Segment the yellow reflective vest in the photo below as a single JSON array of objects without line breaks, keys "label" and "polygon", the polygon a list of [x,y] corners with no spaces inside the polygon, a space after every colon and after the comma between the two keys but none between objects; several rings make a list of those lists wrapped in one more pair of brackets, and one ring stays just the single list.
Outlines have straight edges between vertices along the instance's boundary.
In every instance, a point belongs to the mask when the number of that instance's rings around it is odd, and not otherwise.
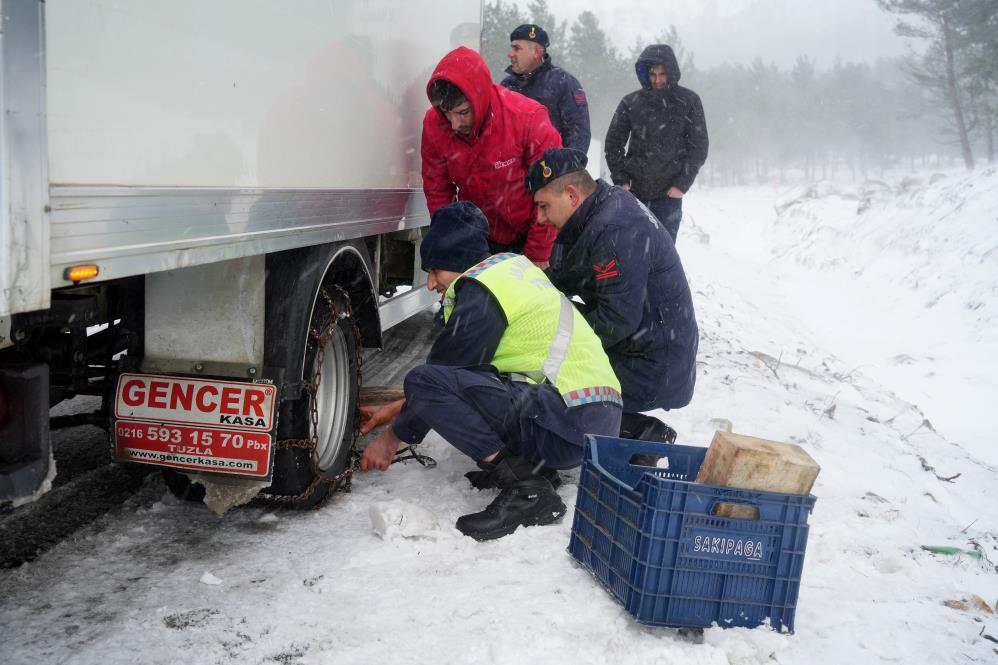
[{"label": "yellow reflective vest", "polygon": [[575,307],[550,281],[545,273],[524,256],[511,253],[495,255],[472,267],[452,282],[445,294],[443,305],[444,321],[448,321],[454,306],[457,282],[462,279],[473,279],[488,289],[500,304],[508,323],[491,363],[501,373],[521,376],[538,383],[546,381],[555,386],[569,407],[595,402],[609,402],[621,405],[620,386],[598,337]]}]

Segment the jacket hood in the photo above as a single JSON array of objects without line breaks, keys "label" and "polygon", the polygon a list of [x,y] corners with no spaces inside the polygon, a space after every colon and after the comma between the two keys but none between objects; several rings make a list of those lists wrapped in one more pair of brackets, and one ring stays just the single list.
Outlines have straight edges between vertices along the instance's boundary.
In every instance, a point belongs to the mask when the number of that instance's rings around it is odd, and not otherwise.
[{"label": "jacket hood", "polygon": [[665,67],[668,79],[666,87],[671,88],[678,84],[681,74],[678,61],[672,48],[664,44],[655,44],[647,47],[643,50],[635,66],[636,73],[639,81],[643,88],[650,90],[651,86],[648,76],[648,69],[654,65],[661,65]]},{"label": "jacket hood", "polygon": [[[455,49],[441,59],[427,84],[427,97],[429,98],[430,87],[435,80],[444,79],[456,85],[468,99],[473,111],[474,135],[479,136],[485,123],[491,104],[493,89],[491,74],[484,59],[472,49],[463,46]],[[442,118],[446,119],[442,112],[437,109]]]}]

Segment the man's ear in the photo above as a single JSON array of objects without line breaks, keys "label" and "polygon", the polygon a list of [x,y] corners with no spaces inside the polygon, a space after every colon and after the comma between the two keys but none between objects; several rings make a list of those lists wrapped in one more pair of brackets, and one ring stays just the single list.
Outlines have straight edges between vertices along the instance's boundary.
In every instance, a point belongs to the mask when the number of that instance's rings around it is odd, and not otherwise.
[{"label": "man's ear", "polygon": [[567,185],[564,190],[568,193],[569,199],[573,209],[578,208],[583,198],[580,190],[573,185]]}]

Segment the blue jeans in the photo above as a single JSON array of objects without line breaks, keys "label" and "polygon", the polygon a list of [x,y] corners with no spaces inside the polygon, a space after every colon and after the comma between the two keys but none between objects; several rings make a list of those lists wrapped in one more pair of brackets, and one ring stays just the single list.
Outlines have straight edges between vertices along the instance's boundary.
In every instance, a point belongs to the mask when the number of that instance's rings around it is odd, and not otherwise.
[{"label": "blue jeans", "polygon": [[674,244],[677,238],[679,225],[682,219],[682,199],[664,196],[659,198],[645,202],[645,204],[659,220],[672,237]]}]

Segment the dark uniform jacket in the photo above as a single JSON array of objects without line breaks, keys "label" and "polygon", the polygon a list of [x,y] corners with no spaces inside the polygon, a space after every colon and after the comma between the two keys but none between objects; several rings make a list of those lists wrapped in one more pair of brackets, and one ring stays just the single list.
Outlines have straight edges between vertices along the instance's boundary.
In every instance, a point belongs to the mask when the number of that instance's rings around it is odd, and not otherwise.
[{"label": "dark uniform jacket", "polygon": [[507,76],[500,84],[508,89],[522,94],[542,104],[547,108],[551,122],[562,137],[563,146],[588,153],[591,136],[589,112],[586,96],[578,80],[565,70],[552,64],[550,56],[545,55],[543,63],[534,71],[525,75],[516,75],[510,67],[506,69]]},{"label": "dark uniform jacket", "polygon": [[[708,153],[708,139],[704,113],[700,98],[693,91],[678,85],[681,74],[673,50],[667,45],[652,45],[643,51],[635,67],[642,89],[624,96],[610,123],[605,142],[605,154],[613,182],[619,185],[630,184],[632,193],[644,202],[665,196],[669,187],[674,186],[684,192],[690,188]],[[669,81],[665,90],[653,90],[647,76],[651,65],[664,65]]]},{"label": "dark uniform jacket", "polygon": [[549,272],[552,282],[568,296],[579,295],[585,304],[578,306],[601,340],[622,387],[624,412],[646,411],[654,408],[671,409],[683,407],[691,401],[695,382],[695,363],[699,336],[688,282],[671,237],[654,216],[631,193],[600,180],[594,193],[588,197],[560,231],[556,239]]}]

